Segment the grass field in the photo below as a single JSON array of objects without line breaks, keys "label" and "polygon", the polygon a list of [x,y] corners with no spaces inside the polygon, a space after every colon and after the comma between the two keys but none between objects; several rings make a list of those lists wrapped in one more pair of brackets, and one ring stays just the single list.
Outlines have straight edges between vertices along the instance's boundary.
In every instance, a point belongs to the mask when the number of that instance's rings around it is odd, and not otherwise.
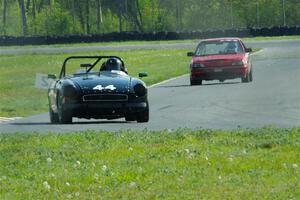
[{"label": "grass field", "polygon": [[0,134],[0,199],[273,199],[300,199],[300,128],[282,129],[271,127],[230,131],[194,130],[168,130],[160,132],[152,132],[145,130],[141,132],[127,131],[122,131],[114,133],[89,131],[70,134],[22,134]]},{"label": "grass field", "polygon": [[4,117],[25,116],[41,113],[47,111],[47,91],[45,90],[35,88],[34,84],[36,73],[45,73],[43,74],[54,73],[59,74],[63,60],[68,56],[73,55],[117,55],[123,58],[129,71],[129,74],[133,76],[137,76],[139,72],[148,72],[149,76],[143,79],[148,86],[166,79],[188,73],[188,67],[189,59],[186,55],[187,50],[183,49],[179,50],[167,49],[169,50],[163,50],[137,50],[117,52],[102,52],[88,53],[44,55],[45,54],[29,55],[0,56],[1,61],[0,68],[0,89],[1,93],[0,98],[0,116]]},{"label": "grass field", "polygon": [[[0,199],[182,199],[289,199],[293,200],[300,199],[300,128],[281,129],[273,127],[266,127],[258,129],[240,129],[232,131],[214,130],[191,130],[187,129],[167,130],[158,132],[145,130],[141,131],[126,130],[117,132],[95,131],[88,131],[66,134],[47,133],[49,134],[31,133],[0,134]],[[46,91],[34,88],[35,73],[59,73],[62,61],[70,54],[38,55],[0,56],[0,116],[25,116],[48,111]],[[187,73],[189,58],[185,56],[188,49],[180,50],[145,50],[125,51],[117,54],[125,59],[130,75],[137,75],[138,72],[145,71],[149,72],[149,77],[144,79],[148,85],[176,76]],[[99,54],[115,54],[115,52],[95,52]],[[93,55],[96,53],[86,53],[83,55]]]},{"label": "grass field", "polygon": [[[73,53],[71,54],[44,54],[22,55],[5,55],[0,56],[0,113],[0,117],[20,117],[27,116],[48,111],[48,105],[46,91],[34,87],[34,84],[36,73],[42,73],[46,74],[51,73],[59,74],[62,62],[67,56],[74,55],[116,55],[123,58],[128,68],[130,75],[137,76],[138,72],[148,72],[149,76],[143,80],[149,85],[174,77],[188,73],[188,66],[190,58],[186,57],[186,52],[192,49],[160,49],[156,50],[152,50],[135,50],[116,52]],[[73,44],[70,46],[83,45],[123,45],[169,43],[179,43],[186,42],[185,40],[175,41],[130,42],[114,43],[80,44]],[[277,39],[298,39],[300,36],[288,36],[286,37],[269,37],[245,38],[246,41]],[[188,40],[188,42],[197,42],[194,40]],[[16,47],[19,48],[28,48],[27,47]]]}]

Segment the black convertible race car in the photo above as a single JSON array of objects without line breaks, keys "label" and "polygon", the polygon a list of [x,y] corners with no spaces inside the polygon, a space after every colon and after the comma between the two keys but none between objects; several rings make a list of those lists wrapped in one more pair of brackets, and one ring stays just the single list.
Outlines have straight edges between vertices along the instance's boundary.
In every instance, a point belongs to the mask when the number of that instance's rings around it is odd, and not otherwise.
[{"label": "black convertible race car", "polygon": [[[55,75],[49,74],[47,78],[54,79],[48,90],[49,110],[51,123],[72,123],[72,117],[82,118],[91,119],[89,118],[100,119],[115,119],[125,117],[126,121],[148,122],[149,118],[149,105],[147,95],[147,89],[145,83],[139,79],[128,76],[127,70],[122,59],[116,56],[72,56],[65,59],[58,80]],[[75,73],[67,73],[68,71],[76,71],[75,69],[80,65],[80,70]],[[79,63],[80,59],[88,60],[88,63]],[[147,73],[139,73],[139,77],[146,77]],[[68,64],[68,70],[67,72],[67,62]]]}]

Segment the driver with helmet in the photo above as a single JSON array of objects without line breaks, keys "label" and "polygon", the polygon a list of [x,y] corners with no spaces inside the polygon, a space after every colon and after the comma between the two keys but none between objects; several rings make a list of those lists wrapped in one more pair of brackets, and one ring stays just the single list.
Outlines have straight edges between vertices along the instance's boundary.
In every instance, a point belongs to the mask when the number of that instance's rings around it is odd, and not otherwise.
[{"label": "driver with helmet", "polygon": [[122,71],[126,73],[127,74],[128,74],[127,70],[124,66],[122,61],[120,59],[116,58],[110,58],[105,62],[103,63],[100,69],[100,71]]}]

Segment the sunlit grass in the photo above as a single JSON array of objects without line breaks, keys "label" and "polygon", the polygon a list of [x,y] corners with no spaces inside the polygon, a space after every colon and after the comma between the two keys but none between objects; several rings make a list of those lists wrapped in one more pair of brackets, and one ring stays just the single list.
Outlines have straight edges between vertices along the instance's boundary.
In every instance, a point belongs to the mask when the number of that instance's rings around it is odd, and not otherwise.
[{"label": "sunlit grass", "polygon": [[47,95],[47,91],[45,90],[38,89],[34,87],[36,73],[53,74],[59,75],[62,63],[66,57],[74,55],[115,55],[123,58],[131,76],[137,76],[139,72],[148,72],[149,76],[143,79],[148,86],[161,81],[188,73],[189,69],[189,60],[191,59],[186,56],[186,51],[193,51],[194,49],[152,49],[148,50],[135,50],[106,52],[57,54],[44,54],[22,55],[4,55],[0,56],[0,112],[0,117],[19,117],[42,113],[48,111]]},{"label": "sunlit grass", "polygon": [[0,134],[0,199],[144,199],[300,199],[300,159],[299,155],[300,145],[300,128],[282,129],[268,127],[260,129],[242,129],[234,131],[190,130],[167,130],[160,132],[140,131],[122,131],[114,133],[89,131],[70,134],[39,134],[35,133],[27,134]]},{"label": "sunlit grass", "polygon": [[75,53],[77,54],[62,54],[46,55],[42,54],[30,55],[0,56],[0,71],[1,69],[0,78],[0,116],[4,117],[21,116],[26,116],[47,111],[48,107],[47,102],[47,91],[35,88],[34,84],[36,73],[53,74],[59,74],[63,62],[66,57],[73,55],[116,55],[123,58],[128,69],[130,75],[137,76],[139,72],[148,72],[149,76],[143,79],[148,85],[156,83],[166,79],[188,73],[188,68],[189,58],[185,55],[188,50],[184,49],[179,50],[169,49],[160,49],[158,50],[138,50],[115,52]]}]

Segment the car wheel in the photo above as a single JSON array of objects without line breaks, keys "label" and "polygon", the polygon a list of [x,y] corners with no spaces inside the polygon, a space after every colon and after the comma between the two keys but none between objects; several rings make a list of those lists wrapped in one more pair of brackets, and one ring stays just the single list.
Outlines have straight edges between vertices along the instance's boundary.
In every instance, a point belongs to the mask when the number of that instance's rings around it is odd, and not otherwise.
[{"label": "car wheel", "polygon": [[253,80],[253,78],[252,67],[249,75],[249,81],[252,82]]},{"label": "car wheel", "polygon": [[250,72],[246,75],[245,79],[243,76],[241,79],[243,83],[247,83],[250,82]]},{"label": "car wheel", "polygon": [[132,114],[128,114],[126,115],[125,116],[125,120],[129,122],[131,121],[135,121],[136,119],[136,117]]},{"label": "car wheel", "polygon": [[53,110],[52,110],[50,105],[49,104],[49,108],[50,122],[53,123],[58,123],[59,121],[59,119],[58,114],[53,112]]},{"label": "car wheel", "polygon": [[72,123],[72,113],[69,111],[64,109],[61,98],[60,101],[59,99],[57,104],[58,108],[58,117],[59,123],[64,124],[68,124]]},{"label": "car wheel", "polygon": [[141,112],[137,113],[136,118],[137,122],[140,123],[144,123],[149,121],[149,106],[147,102],[147,106],[145,110]]},{"label": "car wheel", "polygon": [[190,80],[190,85],[202,85],[202,80]]},{"label": "car wheel", "polygon": [[194,80],[190,80],[190,84],[191,86],[196,85],[195,81]]}]

